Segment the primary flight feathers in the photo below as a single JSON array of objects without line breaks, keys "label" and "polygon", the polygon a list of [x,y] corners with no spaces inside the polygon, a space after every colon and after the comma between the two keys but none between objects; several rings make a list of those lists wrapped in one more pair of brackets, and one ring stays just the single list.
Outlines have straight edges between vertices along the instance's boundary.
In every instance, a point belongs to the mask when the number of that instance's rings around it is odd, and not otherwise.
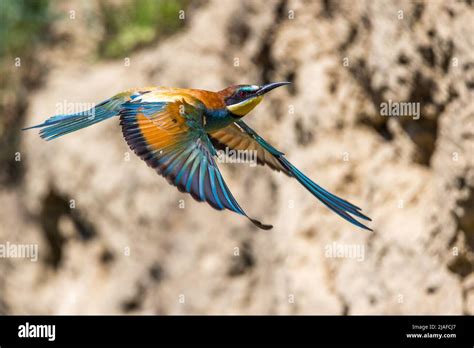
[{"label": "primary flight feathers", "polygon": [[273,227],[249,217],[236,201],[226,184],[215,162],[216,150],[225,149],[256,151],[258,163],[264,165],[293,177],[330,209],[351,223],[364,229],[371,230],[353,217],[370,221],[370,218],[363,214],[360,208],[330,193],[315,183],[295,167],[285,158],[283,153],[277,150],[262,138],[241,119],[262,100],[264,94],[275,88],[288,84],[287,82],[278,82],[262,86],[250,85],[242,85],[232,86],[218,92],[190,89],[155,87],[128,90],[113,97],[84,112],[50,117],[44,123],[24,129],[41,128],[40,136],[48,141],[115,116],[119,116],[123,135],[130,148],[151,167],[181,191],[190,193],[195,200],[208,202],[213,208],[220,210],[228,209],[246,217],[259,228],[268,229]]}]

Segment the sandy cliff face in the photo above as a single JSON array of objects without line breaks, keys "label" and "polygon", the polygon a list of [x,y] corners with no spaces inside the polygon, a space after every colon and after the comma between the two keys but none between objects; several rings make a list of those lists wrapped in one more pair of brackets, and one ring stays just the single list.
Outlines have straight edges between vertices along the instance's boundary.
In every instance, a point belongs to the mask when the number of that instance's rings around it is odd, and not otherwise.
[{"label": "sandy cliff face", "polygon": [[[294,180],[266,168],[243,165],[221,165],[223,174],[239,202],[250,214],[275,225],[272,231],[260,231],[235,214],[218,212],[178,192],[133,155],[122,138],[117,119],[47,143],[32,132],[23,134],[21,152],[26,171],[22,184],[0,191],[1,241],[39,244],[40,262],[3,258],[0,263],[0,313],[316,313],[320,314],[413,313],[474,314],[474,142],[472,6],[465,2],[361,2],[265,1],[265,6],[255,2],[211,1],[195,11],[186,30],[159,45],[131,56],[129,67],[122,60],[91,65],[80,61],[52,66],[44,87],[31,95],[26,123],[34,125],[55,112],[56,103],[93,103],[130,87],[155,84],[216,90],[230,84],[293,80],[291,88],[274,92],[246,118],[255,130],[287,155],[291,161],[322,186],[362,207],[373,220],[374,233],[356,229],[322,206]],[[380,116],[381,104],[390,100],[420,103],[420,118]],[[331,257],[331,251],[352,245],[364,253],[354,257]]]}]

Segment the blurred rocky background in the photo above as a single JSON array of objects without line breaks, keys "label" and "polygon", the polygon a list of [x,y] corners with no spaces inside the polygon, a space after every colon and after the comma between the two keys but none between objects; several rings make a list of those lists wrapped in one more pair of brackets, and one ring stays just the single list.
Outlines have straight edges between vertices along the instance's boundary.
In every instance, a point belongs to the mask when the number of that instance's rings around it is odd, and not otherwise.
[{"label": "blurred rocky background", "polygon": [[[0,258],[0,314],[116,314],[125,313],[178,314],[185,313],[228,314],[474,314],[474,26],[474,5],[472,1],[307,1],[293,0],[247,1],[216,0],[202,1],[24,1],[0,0],[0,243],[38,244],[39,262],[14,258]],[[40,139],[36,131],[20,132],[21,127],[38,123],[57,112],[58,106],[94,104],[130,87],[159,85],[218,90],[233,84],[292,80],[291,87],[274,92],[246,118],[249,124],[320,185],[358,205],[372,218],[373,233],[358,229],[333,214],[290,178],[265,168],[238,164],[221,164],[223,174],[239,202],[252,215],[274,225],[273,231],[258,230],[236,214],[219,212],[180,193],[133,155],[122,138],[117,118],[47,143]],[[389,101],[420,103],[420,118],[381,116],[381,104]],[[332,257],[328,252],[333,246],[363,246],[363,258]]]}]

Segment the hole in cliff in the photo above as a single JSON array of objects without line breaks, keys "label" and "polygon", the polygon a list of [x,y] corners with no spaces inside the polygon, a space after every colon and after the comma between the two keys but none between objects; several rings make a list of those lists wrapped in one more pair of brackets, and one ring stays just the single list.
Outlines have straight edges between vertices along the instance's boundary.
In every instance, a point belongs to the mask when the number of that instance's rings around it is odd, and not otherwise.
[{"label": "hole in cliff", "polygon": [[436,64],[436,59],[434,51],[432,47],[430,46],[420,46],[419,45],[418,50],[420,54],[424,60],[430,67],[434,67]]},{"label": "hole in cliff", "polygon": [[164,273],[162,266],[158,263],[154,263],[151,267],[150,265],[149,272],[150,278],[154,281],[158,283],[159,282],[163,279]]},{"label": "hole in cliff", "polygon": [[442,54],[440,65],[444,72],[446,73],[449,71],[450,65],[454,52],[455,48],[454,43],[450,40],[443,45],[444,47]]},{"label": "hole in cliff", "polygon": [[261,74],[261,78],[262,84],[270,83],[271,77],[273,73],[274,69],[274,63],[271,57],[271,46],[270,39],[266,38],[263,43],[259,52],[254,60],[256,64],[262,67]]},{"label": "hole in cliff", "polygon": [[15,186],[21,183],[22,179],[24,176],[24,162],[22,156],[25,156],[20,151],[20,144],[21,128],[23,124],[27,105],[24,100],[15,100],[9,104],[6,102],[0,103],[0,113],[2,114],[2,118],[0,118],[0,184],[7,186]]},{"label": "hole in cliff", "polygon": [[245,240],[241,245],[239,249],[239,254],[232,256],[231,265],[228,271],[229,276],[233,277],[245,274],[248,271],[255,265],[255,259],[253,255],[253,251],[249,242]]},{"label": "hole in cliff", "polygon": [[[456,214],[456,218],[461,231],[463,231],[467,245],[469,246],[471,250],[474,250],[474,189],[470,188],[466,189],[467,195],[462,197],[462,199],[458,199],[456,203],[459,208],[459,212]],[[464,177],[462,178],[457,180],[459,185],[465,188],[466,184]]]},{"label": "hole in cliff", "polygon": [[[351,74],[367,95],[372,103],[378,115],[382,104],[385,100],[383,96],[388,87],[386,86],[382,86],[378,88],[374,88],[372,82],[372,73],[363,59],[358,59],[350,69]],[[377,131],[385,140],[390,141],[393,139],[393,135],[389,129],[387,123],[387,118],[382,118],[375,120],[367,115],[366,117],[362,117],[361,122]]]},{"label": "hole in cliff", "polygon": [[412,17],[414,22],[416,22],[420,20],[422,16],[424,11],[425,5],[421,3],[416,3],[415,6]]},{"label": "hole in cliff", "polygon": [[351,45],[355,42],[359,32],[358,27],[355,25],[351,25],[350,31],[346,39],[340,46],[339,49],[341,52],[345,52],[349,47]]},{"label": "hole in cliff", "polygon": [[[31,93],[42,85],[48,70],[46,64],[43,59],[38,59],[35,48],[35,44],[31,43],[28,49],[23,51],[21,55],[21,69],[3,69],[0,75],[0,181],[0,185],[9,186],[17,186],[21,184],[24,177],[25,170],[24,163],[24,153],[20,153],[21,137],[25,134],[32,134],[20,131],[24,126],[25,118],[28,107],[29,99],[25,96],[25,92]],[[43,28],[43,37],[47,37],[49,29]],[[2,37],[2,44],[5,43]],[[18,159],[20,154],[21,160]]]},{"label": "hole in cliff", "polygon": [[375,130],[384,140],[388,141],[392,141],[394,137],[393,136],[392,132],[389,130],[388,126],[388,122],[385,120],[381,121],[383,122],[375,123],[367,115],[361,117],[361,124],[363,124]]},{"label": "hole in cliff", "polygon": [[467,276],[473,272],[473,265],[466,254],[462,254],[458,256],[457,256],[448,263],[448,269],[452,272],[458,274],[463,278]]},{"label": "hole in cliff", "polygon": [[125,312],[131,312],[139,309],[140,307],[140,301],[139,303],[138,299],[132,299],[124,302],[123,302],[122,306],[122,310]]},{"label": "hole in cliff", "polygon": [[142,284],[138,284],[137,287],[135,294],[133,295],[128,299],[122,302],[121,307],[123,311],[127,313],[130,312],[139,310],[142,306],[145,295],[146,290],[144,286]]},{"label": "hole in cliff", "polygon": [[370,295],[369,298],[369,304],[373,306],[375,306],[376,305],[378,301],[376,297],[372,295]]},{"label": "hole in cliff", "polygon": [[293,82],[289,85],[287,85],[288,91],[290,94],[291,95],[296,95],[296,86],[294,82],[296,76],[295,71],[292,71],[287,73],[285,80],[286,81]]},{"label": "hole in cliff", "polygon": [[50,248],[46,261],[49,264],[54,268],[58,268],[62,259],[63,253],[63,248],[65,241],[65,235],[61,230],[59,222],[62,217],[66,216],[70,218],[75,228],[76,233],[81,240],[88,241],[96,235],[95,229],[91,223],[81,217],[77,208],[71,208],[71,203],[66,197],[58,192],[52,187],[43,200],[39,218],[41,227],[45,238]]},{"label": "hole in cliff", "polygon": [[308,127],[305,127],[301,119],[297,119],[294,126],[298,144],[305,146],[312,142],[313,138],[313,134],[312,133],[309,129]]},{"label": "hole in cliff", "polygon": [[403,53],[398,56],[398,63],[401,65],[409,65],[410,63],[410,59]]},{"label": "hole in cliff", "polygon": [[109,250],[108,249],[104,249],[100,254],[99,259],[100,263],[104,264],[105,265],[111,264],[115,259],[115,257],[113,253]]},{"label": "hole in cliff", "polygon": [[438,129],[438,116],[442,111],[445,105],[437,105],[434,101],[433,96],[437,89],[436,83],[430,78],[423,75],[419,72],[416,72],[413,81],[410,94],[408,98],[409,102],[418,104],[420,113],[419,119],[415,120],[411,118],[397,118],[404,130],[416,146],[418,150],[415,158],[415,162],[425,165],[429,165],[431,157],[434,152]]},{"label": "hole in cliff", "polygon": [[372,80],[373,73],[371,72],[364,59],[359,59],[350,67],[350,71],[352,75],[355,79],[358,82],[369,97],[374,106],[376,110],[379,110],[381,104],[384,100],[383,93],[389,88],[386,86],[382,86],[377,89],[373,87]]},{"label": "hole in cliff", "polygon": [[322,8],[321,13],[322,16],[328,18],[332,18],[334,13],[337,9],[337,5],[336,2],[329,0],[323,0],[321,4],[322,4]]},{"label": "hole in cliff", "polygon": [[251,30],[248,24],[244,21],[242,16],[237,16],[232,19],[228,25],[227,30],[229,40],[230,44],[235,45],[242,46],[247,40],[250,34]]}]

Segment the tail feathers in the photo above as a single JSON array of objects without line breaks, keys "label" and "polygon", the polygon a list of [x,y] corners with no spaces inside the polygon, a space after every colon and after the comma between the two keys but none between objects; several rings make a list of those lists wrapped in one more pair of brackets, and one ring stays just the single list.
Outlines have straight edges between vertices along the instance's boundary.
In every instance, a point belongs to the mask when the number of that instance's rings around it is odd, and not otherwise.
[{"label": "tail feathers", "polygon": [[46,140],[51,140],[61,136],[89,126],[119,114],[120,105],[124,102],[122,100],[114,97],[101,103],[90,109],[79,113],[63,115],[57,115],[51,117],[41,124],[25,128],[23,130],[38,128],[42,128],[40,132],[40,137]]},{"label": "tail feathers", "polygon": [[346,220],[357,226],[367,230],[373,230],[354,219],[350,214],[365,220],[370,221],[372,220],[362,213],[360,208],[330,193],[315,183],[306,176],[283,157],[281,155],[280,160],[288,169],[297,180],[309,191],[324,204],[330,209]]}]

